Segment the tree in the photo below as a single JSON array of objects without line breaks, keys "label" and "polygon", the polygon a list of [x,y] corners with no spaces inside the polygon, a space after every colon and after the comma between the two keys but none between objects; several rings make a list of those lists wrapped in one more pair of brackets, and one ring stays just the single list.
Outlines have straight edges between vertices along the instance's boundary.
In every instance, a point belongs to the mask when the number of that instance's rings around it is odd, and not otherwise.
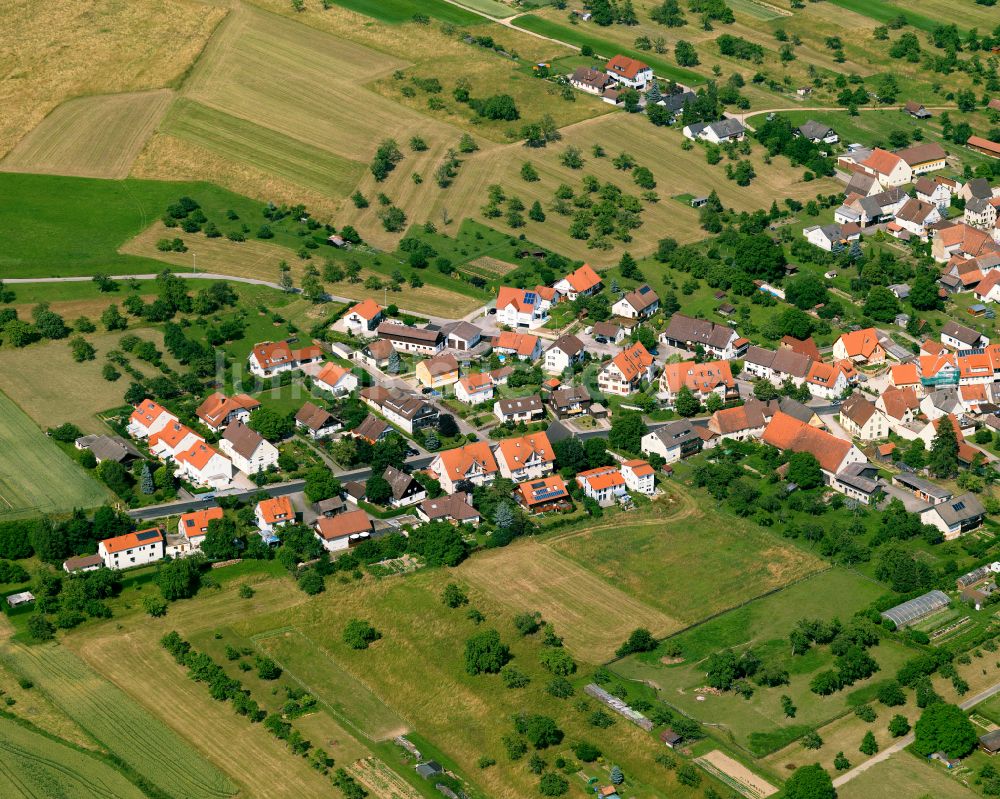
[{"label": "tree", "polygon": [[352,619],[345,626],[343,633],[343,641],[354,650],[362,650],[366,649],[374,642],[382,638],[382,634],[372,626],[369,622],[357,619]]},{"label": "tree", "polygon": [[601,750],[591,743],[584,741],[580,741],[571,748],[576,757],[583,762],[588,763],[596,761],[601,755]]},{"label": "tree", "polygon": [[786,300],[800,309],[808,311],[818,305],[827,301],[829,294],[826,284],[820,276],[811,272],[803,272],[786,282],[785,288]]},{"label": "tree", "polygon": [[325,581],[323,576],[317,568],[309,568],[301,571],[298,578],[298,584],[300,589],[309,596],[317,595],[325,590]]},{"label": "tree", "polygon": [[877,321],[884,322],[892,322],[899,313],[900,309],[898,300],[890,290],[883,286],[874,286],[869,290],[863,309],[864,313]]},{"label": "tree", "polygon": [[682,385],[678,391],[674,401],[674,406],[676,411],[681,417],[688,418],[697,415],[701,410],[701,404],[690,389],[686,385]]},{"label": "tree", "polygon": [[938,419],[937,430],[933,439],[928,464],[930,470],[936,477],[943,478],[952,476],[958,472],[958,443],[955,428],[949,415]]},{"label": "tree", "polygon": [[519,113],[514,99],[509,94],[498,94],[488,98],[481,103],[478,109],[478,114],[483,117],[493,120],[513,121],[519,119]]},{"label": "tree", "polygon": [[577,665],[570,654],[560,647],[547,647],[542,652],[539,659],[542,666],[551,673],[557,676],[566,677],[576,672]]},{"label": "tree", "polygon": [[203,559],[197,556],[170,561],[161,562],[155,580],[164,599],[171,601],[194,596],[200,586],[200,572]]},{"label": "tree", "polygon": [[620,767],[614,764],[611,769],[609,774],[611,782],[616,785],[620,785],[624,780],[624,775]]},{"label": "tree", "polygon": [[850,762],[846,757],[842,751],[841,751],[836,754],[833,764],[836,771],[844,771],[850,769]]},{"label": "tree", "polygon": [[564,736],[563,731],[559,729],[554,720],[549,717],[541,715],[532,715],[523,720],[523,733],[535,749],[542,749],[560,744]]},{"label": "tree", "polygon": [[342,491],[341,481],[325,466],[315,466],[306,471],[304,493],[311,502],[316,502],[336,496]]},{"label": "tree", "polygon": [[258,677],[262,680],[270,681],[278,679],[282,673],[282,669],[272,658],[262,655],[255,656],[255,663],[258,673]]},{"label": "tree", "polygon": [[247,426],[259,433],[266,439],[272,442],[281,440],[291,435],[294,429],[294,423],[288,416],[283,416],[271,408],[262,406],[253,411],[250,415]]},{"label": "tree", "polygon": [[608,444],[610,448],[631,454],[640,453],[642,437],[647,433],[647,428],[641,414],[637,412],[624,412],[620,411],[614,415],[611,429],[608,436]]},{"label": "tree", "polygon": [[530,683],[530,677],[526,674],[509,663],[500,672],[501,678],[506,688],[513,689],[517,689],[525,687]]},{"label": "tree", "polygon": [[815,456],[807,452],[798,452],[791,455],[789,459],[787,477],[788,481],[794,483],[803,490],[807,490],[823,485],[823,473]]},{"label": "tree", "polygon": [[894,738],[905,736],[910,731],[911,726],[907,718],[900,714],[896,714],[889,722],[888,730]]},{"label": "tree", "polygon": [[537,170],[530,161],[525,161],[521,167],[520,174],[522,179],[527,182],[535,182],[540,179]]},{"label": "tree", "polygon": [[366,482],[365,494],[368,501],[374,504],[379,505],[387,504],[393,495],[391,485],[381,475],[372,475]]},{"label": "tree", "polygon": [[537,199],[529,209],[528,216],[532,221],[541,222],[545,222],[546,216],[539,201]]},{"label": "tree", "polygon": [[620,646],[616,652],[616,657],[623,657],[626,655],[638,652],[646,652],[651,651],[656,648],[657,642],[648,629],[639,627],[633,630],[628,639]]},{"label": "tree", "polygon": [[235,521],[226,517],[209,520],[205,537],[201,545],[201,550],[205,557],[211,560],[226,560],[238,557],[243,547],[243,542],[241,538]]},{"label": "tree", "polygon": [[871,756],[878,752],[878,745],[871,730],[868,730],[865,734],[859,749],[860,752],[866,755]]},{"label": "tree", "polygon": [[101,314],[101,322],[108,331],[119,330],[127,329],[127,319],[120,313],[117,304],[112,304]]},{"label": "tree", "polygon": [[484,673],[498,673],[501,669],[511,659],[509,647],[503,643],[497,630],[490,628],[475,633],[466,641],[465,652],[465,667],[467,674],[476,675]]},{"label": "tree", "polygon": [[32,638],[37,641],[42,641],[51,640],[55,634],[55,628],[46,618],[42,613],[37,612],[28,618],[27,627],[28,631]]},{"label": "tree", "polygon": [[461,587],[454,583],[448,583],[442,591],[442,601],[448,608],[456,608],[469,603],[468,597]]},{"label": "tree", "polygon": [[928,270],[922,268],[917,274],[912,284],[909,300],[915,310],[931,310],[940,308],[944,305],[939,293],[939,288],[933,274]]},{"label": "tree", "polygon": [[926,757],[938,751],[943,751],[950,759],[963,757],[975,748],[978,742],[978,736],[975,728],[965,713],[957,706],[941,702],[933,704],[925,709],[916,723],[914,748],[917,753]]},{"label": "tree", "polygon": [[155,493],[155,485],[150,467],[148,462],[144,462],[142,467],[140,483],[140,489],[143,494],[148,495]]},{"label": "tree", "polygon": [[440,435],[446,438],[451,438],[457,436],[460,431],[458,426],[454,418],[451,414],[442,414],[438,417],[437,430]]},{"label": "tree", "polygon": [[784,796],[788,799],[836,799],[837,793],[833,786],[830,775],[818,764],[799,767],[786,783]]},{"label": "tree", "polygon": [[547,772],[542,775],[539,785],[539,790],[542,795],[548,797],[557,797],[566,793],[569,789],[569,783],[565,778],[554,772]]},{"label": "tree", "polygon": [[679,66],[686,67],[696,66],[700,63],[698,55],[694,45],[687,41],[679,39],[675,46],[675,58]]},{"label": "tree", "polygon": [[877,697],[880,703],[889,707],[899,706],[905,704],[906,698],[902,688],[897,681],[891,680],[881,685],[878,690]]}]

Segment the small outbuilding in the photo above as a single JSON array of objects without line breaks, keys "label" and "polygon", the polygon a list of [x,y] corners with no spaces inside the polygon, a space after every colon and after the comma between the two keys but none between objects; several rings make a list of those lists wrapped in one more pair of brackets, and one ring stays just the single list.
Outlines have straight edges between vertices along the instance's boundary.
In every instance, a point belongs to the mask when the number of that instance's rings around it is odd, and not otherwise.
[{"label": "small outbuilding", "polygon": [[1000,749],[1000,728],[987,733],[979,737],[979,746],[981,750],[990,755],[995,755]]},{"label": "small outbuilding", "polygon": [[6,597],[6,601],[11,608],[15,608],[28,603],[36,601],[34,595],[29,591],[24,591],[11,594]]}]

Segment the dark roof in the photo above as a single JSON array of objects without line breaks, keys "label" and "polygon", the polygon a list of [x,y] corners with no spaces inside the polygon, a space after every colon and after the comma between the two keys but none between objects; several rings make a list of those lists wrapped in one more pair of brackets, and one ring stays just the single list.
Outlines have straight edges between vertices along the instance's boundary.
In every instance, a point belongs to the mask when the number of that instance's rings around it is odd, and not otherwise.
[{"label": "dark roof", "polygon": [[234,451],[243,457],[249,459],[264,440],[263,436],[245,425],[242,421],[237,420],[227,426],[223,435],[224,439],[230,442]]},{"label": "dark roof", "polygon": [[947,154],[943,147],[939,144],[935,142],[926,142],[908,148],[896,151],[895,154],[910,166],[918,165],[924,163],[945,159]]},{"label": "dark roof", "polygon": [[571,357],[576,355],[584,349],[584,345],[582,341],[574,335],[570,334],[565,334],[556,340],[548,349],[558,349]]},{"label": "dark roof", "polygon": [[950,526],[979,518],[985,514],[985,508],[977,497],[971,493],[966,493],[947,501],[936,505],[929,510],[936,511],[943,521]]},{"label": "dark roof", "polygon": [[692,103],[697,100],[697,96],[693,91],[679,91],[671,94],[663,95],[660,102],[670,111],[676,113],[682,110],[687,103]]},{"label": "dark roof", "polygon": [[970,346],[977,344],[980,340],[981,334],[970,328],[949,320],[942,328],[942,334],[956,339],[961,342]]},{"label": "dark roof", "polygon": [[445,325],[441,329],[441,333],[446,339],[452,337],[467,342],[472,341],[482,336],[482,330],[475,325],[463,320],[459,320]]},{"label": "dark roof", "polygon": [[353,433],[357,436],[373,441],[377,441],[384,435],[386,435],[386,431],[391,430],[391,426],[386,422],[372,414],[368,414],[361,424],[354,428]]},{"label": "dark roof", "polygon": [[713,130],[717,137],[721,139],[740,135],[745,132],[745,128],[738,120],[731,118],[726,118],[710,124],[707,127]]},{"label": "dark roof", "polygon": [[337,423],[337,419],[328,411],[319,407],[311,402],[305,402],[296,414],[295,420],[311,430],[315,431]]},{"label": "dark roof", "polygon": [[693,438],[697,438],[698,434],[691,423],[685,420],[669,423],[651,432],[659,439],[668,447],[680,446]]},{"label": "dark roof", "polygon": [[497,403],[500,413],[504,415],[527,412],[535,412],[543,409],[541,397],[537,395],[526,396],[528,397],[501,399]]},{"label": "dark roof", "polygon": [[644,284],[632,291],[624,295],[623,299],[627,301],[637,312],[641,312],[660,301],[657,295],[648,285]]},{"label": "dark roof", "polygon": [[812,120],[808,120],[796,129],[804,137],[811,140],[824,138],[833,132],[831,126]]},{"label": "dark roof", "polygon": [[984,178],[973,178],[966,183],[966,187],[971,196],[983,199],[988,199],[992,197],[992,189],[988,180]]},{"label": "dark roof", "polygon": [[411,420],[420,416],[436,412],[432,406],[416,394],[395,387],[388,389],[377,385],[361,390],[360,395],[380,407],[388,409],[406,419]]},{"label": "dark roof", "polygon": [[571,79],[574,82],[581,83],[592,87],[599,90],[604,88],[613,81],[606,72],[584,66],[581,66],[575,70]]},{"label": "dark roof", "polygon": [[465,492],[458,492],[433,499],[426,499],[420,503],[420,509],[426,516],[432,520],[451,518],[461,522],[480,518],[480,514],[469,502],[469,495]]},{"label": "dark roof", "polygon": [[686,316],[676,312],[671,318],[668,326],[663,335],[668,339],[686,343],[708,345],[720,348],[725,347],[737,334],[732,328],[705,320]]},{"label": "dark roof", "polygon": [[378,337],[411,342],[424,345],[435,345],[442,339],[441,330],[430,330],[389,322],[382,322],[376,330]]},{"label": "dark roof", "polygon": [[80,556],[67,559],[63,564],[65,571],[72,572],[89,568],[98,567],[103,565],[103,560],[100,555],[95,553],[90,555]]},{"label": "dark roof", "polygon": [[412,476],[390,465],[391,466],[387,466],[382,476],[390,485],[394,499],[399,500],[406,496],[406,495],[416,481]]},{"label": "dark roof", "polygon": [[574,387],[558,389],[553,392],[550,399],[550,404],[557,409],[568,407],[578,403],[585,403],[589,404],[591,400],[589,393],[585,387],[581,386],[572,386]]},{"label": "dark roof", "polygon": [[92,452],[98,461],[110,460],[121,462],[128,459],[136,459],[142,457],[141,453],[128,441],[120,436],[108,435],[87,435],[76,440],[77,445]]}]

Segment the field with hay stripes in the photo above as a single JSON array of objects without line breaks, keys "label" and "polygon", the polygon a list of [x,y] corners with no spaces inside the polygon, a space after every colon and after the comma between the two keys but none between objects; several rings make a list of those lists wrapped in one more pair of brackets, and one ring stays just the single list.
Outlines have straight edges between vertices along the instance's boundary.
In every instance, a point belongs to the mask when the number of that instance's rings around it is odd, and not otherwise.
[{"label": "field with hay stripes", "polygon": [[68,101],[57,108],[15,146],[13,150],[0,162],[0,170],[7,171],[70,175],[99,178],[120,179],[127,176],[133,163],[170,104],[173,94],[170,90],[156,90],[148,92],[84,97]]}]

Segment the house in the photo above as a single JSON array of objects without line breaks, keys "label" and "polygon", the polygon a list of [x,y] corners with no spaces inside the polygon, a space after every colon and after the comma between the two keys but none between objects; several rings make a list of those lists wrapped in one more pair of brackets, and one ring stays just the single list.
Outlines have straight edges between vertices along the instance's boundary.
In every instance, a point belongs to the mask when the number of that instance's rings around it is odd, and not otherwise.
[{"label": "house", "polygon": [[942,327],[940,338],[941,343],[953,349],[958,350],[981,348],[988,346],[990,342],[989,338],[970,328],[949,320]]},{"label": "house", "polygon": [[942,220],[938,206],[911,197],[895,215],[895,221],[899,226],[922,239],[926,239],[928,235],[928,227]]},{"label": "house", "polygon": [[163,429],[167,425],[178,421],[177,417],[153,400],[145,399],[137,405],[130,416],[127,431],[131,437],[138,439],[146,439]]},{"label": "house", "polygon": [[723,400],[738,398],[739,392],[732,374],[729,361],[711,361],[700,363],[687,361],[666,364],[660,377],[658,395],[670,405],[674,404],[681,388],[686,387],[700,402],[705,400],[713,393]]},{"label": "house", "polygon": [[995,269],[988,272],[982,280],[977,285],[973,292],[978,300],[985,302],[1000,302],[1000,269]]},{"label": "house", "polygon": [[815,457],[828,482],[832,484],[833,477],[841,472],[851,463],[864,463],[868,460],[861,451],[849,441],[843,440],[779,411],[772,418],[765,429],[762,438],[763,442],[782,450],[789,450],[793,452],[808,452]]},{"label": "house", "polygon": [[995,142],[980,136],[972,135],[966,142],[966,146],[974,150],[995,158],[1000,158],[1000,143]]},{"label": "house", "polygon": [[905,149],[898,150],[894,153],[909,166],[914,176],[945,168],[946,164],[947,153],[941,145],[935,142],[924,142]]},{"label": "house", "polygon": [[304,429],[313,440],[325,438],[342,429],[342,423],[329,412],[310,402],[305,402],[296,414],[295,419],[296,427]]},{"label": "house", "polygon": [[851,499],[866,505],[876,505],[884,495],[884,482],[878,477],[878,468],[867,463],[850,463],[840,472],[834,476],[831,485],[834,489]]},{"label": "house", "polygon": [[502,423],[510,422],[515,423],[523,422],[527,423],[544,417],[545,413],[540,395],[532,395],[527,397],[515,398],[507,398],[499,400],[494,404],[494,413]]},{"label": "house", "polygon": [[659,297],[648,285],[644,284],[634,290],[623,295],[612,307],[612,311],[615,315],[631,319],[645,319],[656,313],[659,308]]},{"label": "house", "polygon": [[531,330],[544,325],[548,320],[551,303],[543,298],[537,291],[506,287],[499,287],[496,303],[496,317],[499,324],[515,329],[524,328]]},{"label": "house", "polygon": [[568,388],[560,388],[553,391],[549,398],[549,405],[559,418],[578,415],[587,411],[593,402],[588,391],[584,386],[573,386]]},{"label": "house", "polygon": [[573,334],[565,334],[558,339],[545,351],[543,367],[546,372],[552,374],[561,374],[567,369],[584,359],[586,352],[583,342]]},{"label": "house", "polygon": [[804,339],[798,339],[786,334],[779,341],[779,351],[783,351],[787,350],[807,357],[813,360],[821,360],[819,349],[812,337]]},{"label": "house", "polygon": [[983,255],[995,254],[1000,253],[1000,244],[994,241],[990,233],[963,223],[956,224],[944,229],[940,229],[932,239],[932,257],[939,262],[947,262],[954,256],[965,258],[977,258]]},{"label": "house", "polygon": [[991,230],[996,226],[997,216],[997,207],[992,201],[979,198],[973,198],[966,203],[963,217],[965,224],[984,230]]},{"label": "house", "polygon": [[856,376],[855,372],[849,361],[844,360],[834,364],[829,364],[818,361],[812,363],[805,382],[810,393],[814,396],[829,400],[833,400],[841,397]]},{"label": "house", "polygon": [[602,95],[607,88],[615,83],[612,79],[606,72],[584,66],[581,66],[574,71],[570,77],[570,84],[580,90],[595,95]]},{"label": "house", "polygon": [[447,493],[455,492],[457,484],[467,482],[477,486],[485,485],[494,481],[499,470],[496,460],[487,442],[473,442],[460,447],[437,453],[428,470],[440,483],[443,490]]},{"label": "house", "polygon": [[163,559],[165,552],[165,533],[160,527],[154,527],[102,540],[98,545],[98,554],[106,567],[110,569],[123,569],[155,562]]},{"label": "house", "polygon": [[875,148],[865,160],[861,161],[858,165],[864,172],[877,178],[881,184],[887,187],[899,187],[911,182],[913,174],[912,169],[899,155],[880,148]]},{"label": "house", "polygon": [[629,491],[641,493],[648,496],[655,493],[655,470],[647,461],[640,459],[634,459],[623,462],[620,466],[620,470]]},{"label": "house", "polygon": [[338,494],[332,497],[313,503],[313,506],[316,511],[317,515],[331,517],[336,515],[345,511],[347,506],[342,496]]},{"label": "house", "polygon": [[618,54],[608,61],[605,68],[607,75],[620,85],[625,87],[642,91],[653,81],[653,71],[648,65],[640,61]]},{"label": "house", "polygon": [[369,538],[373,530],[372,523],[367,514],[364,510],[359,509],[337,515],[333,517],[319,517],[314,524],[314,533],[326,550],[332,552],[345,550]]},{"label": "house", "polygon": [[373,445],[384,440],[396,432],[387,422],[379,418],[373,414],[369,413],[363,421],[349,433],[351,437],[362,439]]},{"label": "house", "polygon": [[917,199],[927,203],[935,205],[942,212],[946,211],[950,204],[952,193],[951,189],[946,183],[935,181],[925,177],[920,177],[914,184]]},{"label": "house", "polygon": [[515,357],[520,360],[530,362],[537,360],[542,352],[541,339],[537,336],[527,333],[517,333],[510,331],[501,331],[494,341],[493,348],[494,352],[509,357]]},{"label": "house", "polygon": [[677,116],[682,114],[686,106],[694,103],[697,99],[697,95],[693,92],[689,90],[685,90],[678,86],[675,91],[663,95],[657,104],[666,108],[671,112],[671,121],[676,120]]},{"label": "house", "polygon": [[668,464],[698,453],[703,449],[703,440],[697,433],[689,421],[683,420],[666,424],[643,436],[641,440],[641,452],[645,455],[658,455]]},{"label": "house", "polygon": [[614,466],[605,466],[581,472],[577,475],[576,480],[578,484],[583,490],[585,496],[594,500],[603,507],[612,505],[621,497],[627,495],[627,489],[624,478],[619,469]]},{"label": "house", "polygon": [[600,291],[603,286],[602,280],[595,270],[587,264],[584,264],[558,281],[554,285],[555,290],[570,300],[575,300],[580,296],[590,296]]},{"label": "house", "polygon": [[850,178],[844,192],[846,197],[855,196],[862,197],[867,197],[878,194],[884,191],[886,187],[880,183],[877,176],[868,174],[862,171],[856,171],[851,173]]},{"label": "house", "polygon": [[515,499],[524,509],[533,514],[539,514],[547,512],[570,509],[572,504],[568,490],[564,481],[558,474],[539,479],[532,479],[517,485],[514,494]]},{"label": "house", "polygon": [[420,384],[428,388],[440,390],[459,381],[459,363],[452,353],[442,353],[432,358],[418,362],[415,371],[415,375]]},{"label": "house", "polygon": [[90,450],[98,464],[106,460],[127,464],[142,457],[142,453],[129,441],[119,436],[98,434],[81,436],[74,441],[74,446],[79,450]]},{"label": "house", "polygon": [[479,344],[483,336],[483,331],[477,326],[463,320],[459,320],[442,326],[441,332],[445,340],[445,348],[465,352],[472,350]]},{"label": "house", "polygon": [[427,356],[432,356],[440,352],[444,345],[444,339],[439,329],[422,329],[407,325],[391,322],[384,322],[378,326],[376,331],[379,338],[389,341],[397,352],[409,353]]},{"label": "house", "polygon": [[602,393],[626,396],[638,390],[643,381],[653,380],[655,362],[652,356],[641,343],[635,343],[612,358],[601,370],[598,375],[598,388]]},{"label": "house", "polygon": [[993,192],[989,182],[986,178],[979,177],[968,180],[958,191],[959,198],[966,202],[974,198],[990,200],[993,196]]},{"label": "house", "polygon": [[279,496],[259,501],[255,507],[255,517],[257,525],[262,534],[273,534],[276,529],[286,524],[295,523],[295,513],[289,496]]},{"label": "house", "polygon": [[[104,566],[104,561],[100,553],[96,553],[88,555],[69,558],[63,562],[63,568],[66,573],[71,574],[94,571]],[[7,601],[10,602],[10,596]]]},{"label": "house", "polygon": [[695,123],[685,126],[682,131],[686,138],[693,140],[703,140],[715,144],[721,144],[731,141],[740,141],[744,138],[746,130],[738,120],[730,118],[726,118],[712,123]]},{"label": "house", "polygon": [[744,405],[718,410],[708,420],[708,429],[722,439],[730,439],[741,441],[761,436],[769,420],[781,408],[777,401],[764,402],[752,397]]},{"label": "house", "polygon": [[887,437],[889,432],[889,426],[887,418],[877,407],[875,403],[867,399],[860,393],[854,393],[840,407],[839,420],[842,427],[853,437],[866,441],[870,441]]},{"label": "house", "polygon": [[795,134],[815,144],[834,144],[839,142],[839,136],[830,126],[813,120],[809,120],[796,129]]},{"label": "house", "polygon": [[219,449],[228,456],[237,469],[245,474],[255,474],[277,466],[279,455],[278,449],[257,432],[248,427],[242,421],[236,421],[228,426],[219,442]]},{"label": "house", "polygon": [[814,359],[809,355],[781,346],[775,351],[751,345],[744,356],[744,369],[746,373],[779,385],[789,378],[796,386],[801,385],[807,377]]},{"label": "house", "polygon": [[390,422],[411,435],[421,429],[436,426],[440,412],[436,407],[412,392],[395,387],[388,389],[377,385],[362,390],[358,395],[363,402],[381,414]]},{"label": "house", "polygon": [[196,411],[196,415],[212,432],[219,432],[232,422],[238,420],[245,422],[249,419],[250,413],[260,407],[259,401],[245,394],[238,394],[230,398],[220,392],[215,392],[203,401]]},{"label": "house", "polygon": [[233,462],[204,441],[200,440],[188,449],[177,452],[174,457],[178,468],[174,475],[187,480],[197,486],[207,486],[218,489],[227,488],[233,479]]},{"label": "house", "polygon": [[381,476],[387,481],[391,489],[391,495],[389,501],[390,506],[394,508],[404,507],[416,504],[426,498],[427,492],[423,485],[409,474],[389,464]]},{"label": "house", "polygon": [[254,346],[248,358],[250,373],[260,377],[269,378],[281,373],[300,369],[302,365],[319,361],[323,359],[323,352],[319,346],[309,346],[294,350],[289,346],[288,342],[282,342],[262,342]]},{"label": "house", "polygon": [[163,459],[168,458],[176,458],[178,453],[189,449],[197,443],[203,442],[203,438],[190,428],[177,421],[175,421],[165,426],[157,432],[150,435],[148,439],[149,450],[155,457]]},{"label": "house", "polygon": [[494,396],[494,383],[489,373],[471,373],[460,379],[455,385],[455,398],[461,402],[470,405],[476,405],[490,401]]},{"label": "house", "polygon": [[315,386],[336,396],[343,396],[356,390],[359,385],[359,380],[349,369],[336,363],[331,362],[326,364],[314,378]]},{"label": "house", "polygon": [[878,331],[873,328],[865,328],[842,334],[833,345],[832,356],[836,361],[845,360],[860,364],[876,364],[885,362],[886,353],[880,342]]},{"label": "house", "polygon": [[921,522],[931,525],[940,530],[946,540],[952,540],[982,525],[986,512],[984,507],[976,495],[972,493],[967,493],[935,505],[921,512]]},{"label": "house", "polygon": [[926,119],[931,117],[931,113],[926,109],[924,105],[918,103],[912,100],[908,100],[905,104],[903,110],[912,117],[919,119]]},{"label": "house", "polygon": [[189,512],[181,515],[178,524],[178,534],[186,539],[187,543],[194,549],[199,549],[207,534],[209,523],[214,520],[220,520],[225,516],[222,507],[215,506],[207,509]]},{"label": "house", "polygon": [[901,388],[889,387],[875,400],[875,406],[886,418],[892,430],[905,438],[911,439],[915,436],[904,434],[902,428],[907,428],[914,422],[919,411],[920,403],[916,390],[912,387]]},{"label": "house", "polygon": [[358,303],[349,309],[344,317],[344,326],[348,333],[360,336],[367,336],[373,332],[385,318],[381,307],[373,300],[369,298]]},{"label": "house", "polygon": [[740,337],[731,327],[675,313],[671,318],[666,330],[659,337],[660,342],[672,347],[693,352],[699,345],[707,355],[723,360],[730,360],[742,356],[747,350],[750,342]]},{"label": "house", "polygon": [[433,499],[426,499],[417,505],[416,509],[417,517],[426,522],[447,521],[457,524],[471,524],[477,527],[481,519],[481,515],[472,505],[472,494],[460,491]]},{"label": "house", "polygon": [[624,328],[619,324],[612,322],[595,322],[591,328],[591,334],[597,343],[613,343],[618,344],[623,340],[626,334]]},{"label": "house", "polygon": [[502,439],[493,449],[494,457],[502,477],[511,479],[517,482],[543,477],[553,472],[555,461],[554,450],[545,432],[537,432],[516,438]]},{"label": "house", "polygon": [[839,224],[827,224],[810,226],[803,229],[802,233],[809,243],[827,252],[834,252],[844,248],[847,242],[847,238],[843,232],[843,226]]}]

